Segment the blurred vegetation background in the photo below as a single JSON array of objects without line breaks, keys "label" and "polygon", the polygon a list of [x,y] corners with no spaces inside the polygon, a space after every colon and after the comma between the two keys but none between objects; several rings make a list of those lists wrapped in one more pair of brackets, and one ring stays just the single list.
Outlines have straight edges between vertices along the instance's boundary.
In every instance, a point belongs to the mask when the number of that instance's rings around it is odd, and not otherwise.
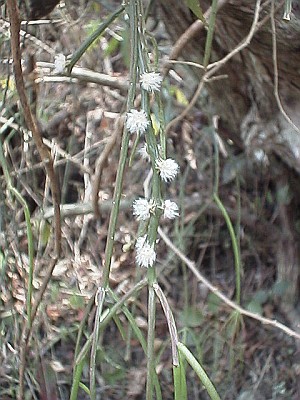
[{"label": "blurred vegetation background", "polygon": [[[167,187],[168,195],[177,200],[181,215],[175,224],[164,223],[163,229],[177,249],[195,263],[196,269],[229,298],[235,299],[236,275],[232,244],[224,216],[213,200],[214,184],[219,173],[218,194],[234,226],[240,254],[241,305],[247,310],[281,322],[299,333],[299,184],[300,162],[299,119],[299,48],[300,10],[298,2],[293,2],[290,20],[283,20],[287,2],[234,0],[219,1],[209,63],[213,69],[218,61],[228,57],[207,81],[203,82],[204,69],[186,62],[202,64],[207,36],[205,13],[212,4],[206,0],[180,2],[173,0],[144,1],[148,16],[146,28],[157,44],[160,71],[169,70],[163,82],[162,93],[165,117],[167,124],[185,110],[202,82],[203,87],[189,113],[168,128],[168,154],[178,161],[181,173],[177,182]],[[55,57],[62,53],[68,62],[84,41],[121,5],[119,1],[91,0],[67,0],[58,4],[51,14],[37,20],[27,19],[34,2],[21,9],[22,21],[21,30],[22,65],[27,95],[46,145],[51,153],[59,180],[62,209],[62,252],[52,274],[33,324],[26,365],[24,399],[69,399],[71,389],[75,347],[82,346],[92,332],[95,308],[90,301],[99,285],[122,132],[118,122],[126,103],[130,57],[130,42],[128,20],[123,12],[88,49],[70,73],[55,70]],[[49,182],[24,118],[13,76],[8,19],[5,5],[2,1],[0,27],[0,331],[0,399],[17,399],[20,365],[20,348],[24,329],[30,260],[28,253],[28,232],[22,204],[10,189],[15,188],[27,204],[33,233],[35,268],[33,279],[34,299],[43,284],[54,250],[54,239],[52,229],[53,207]],[[295,339],[278,329],[244,317],[221,300],[194,276],[193,272],[163,243],[158,258],[159,282],[169,301],[181,337],[206,369],[222,399],[300,399],[300,378],[299,339]],[[146,362],[144,354],[124,315],[119,313],[102,334],[97,352],[97,395],[99,399],[145,399]],[[147,176],[147,163],[137,155],[127,169],[109,286],[121,298],[145,273],[136,269],[133,251],[137,223],[132,216],[131,200],[143,195],[143,184]],[[157,308],[155,349],[157,369],[164,400],[173,398],[171,351],[168,328],[162,310]],[[147,332],[147,294],[144,288],[139,295],[130,298],[127,304],[143,334]],[[209,398],[191,369],[187,368],[189,399]],[[100,212],[95,216],[93,191],[96,185]],[[87,362],[83,369],[82,382],[88,386],[89,367]],[[48,11],[49,1],[40,3],[42,16]],[[81,388],[77,399],[89,399],[88,394]],[[177,63],[167,64],[178,47]],[[186,33],[190,26],[197,23],[194,34]],[[186,42],[180,47],[177,40],[185,34]],[[79,331],[82,339],[76,344]]]}]

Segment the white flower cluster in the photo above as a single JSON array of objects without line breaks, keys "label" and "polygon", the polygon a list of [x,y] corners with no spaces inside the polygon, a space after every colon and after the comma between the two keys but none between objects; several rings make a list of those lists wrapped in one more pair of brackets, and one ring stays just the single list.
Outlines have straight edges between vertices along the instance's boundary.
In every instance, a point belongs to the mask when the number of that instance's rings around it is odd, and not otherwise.
[{"label": "white flower cluster", "polygon": [[172,181],[177,175],[179,171],[179,166],[176,162],[176,161],[170,158],[166,159],[161,159],[161,158],[157,160],[156,161],[156,168],[157,168],[162,180],[166,182]]},{"label": "white flower cluster", "polygon": [[143,89],[149,92],[160,91],[160,87],[163,79],[161,75],[159,73],[155,72],[151,72],[149,73],[145,73],[141,75],[140,80],[141,85],[142,89]]},{"label": "white flower cluster", "polygon": [[[136,216],[137,221],[145,221],[150,218],[150,214],[155,212],[155,208],[158,207],[152,199],[149,202],[147,199],[139,198],[133,202],[133,215]],[[165,200],[160,208],[163,210],[163,217],[166,219],[174,219],[179,216],[179,209],[176,203],[170,200]]]},{"label": "white flower cluster", "polygon": [[[179,216],[179,209],[176,203],[170,200],[165,200],[162,205],[155,204],[154,200],[149,200],[140,198],[133,201],[133,214],[138,221],[147,221],[158,207],[163,211],[163,218],[168,219],[174,219]],[[138,238],[135,245],[136,253],[136,261],[139,266],[147,268],[154,265],[156,258],[156,253],[154,249],[154,243],[151,245],[147,239],[147,234]],[[147,114],[144,110],[138,110],[132,109],[127,113],[126,120],[126,129],[132,134],[142,135],[146,132],[150,124],[150,120]],[[172,158],[164,159],[160,157],[156,160],[155,165],[161,179],[166,182],[172,181],[177,175],[179,171],[179,166]],[[163,78],[159,73],[153,72],[142,74],[140,78],[141,89],[151,93],[159,91]],[[147,144],[145,144],[139,151],[140,155],[145,159],[150,159]],[[161,147],[158,152],[161,153]]]},{"label": "white flower cluster", "polygon": [[[145,133],[150,123],[147,115],[144,110],[137,111],[139,110],[132,109],[127,114],[126,123],[126,127],[130,133],[134,133],[141,134]],[[163,78],[159,73],[153,72],[148,73],[141,74],[140,82],[143,89],[149,92],[159,91]]]},{"label": "white flower cluster", "polygon": [[134,109],[131,110],[131,111],[127,113],[126,123],[126,127],[129,131],[131,133],[144,134],[147,129],[150,123],[150,122],[144,110],[139,111]]},{"label": "white flower cluster", "polygon": [[148,241],[147,240],[147,235],[138,238],[136,242],[135,249],[136,247],[136,261],[139,266],[147,268],[152,267],[156,259],[156,253],[154,249],[154,245],[150,245]]},{"label": "white flower cluster", "polygon": [[[147,240],[147,234],[138,238],[135,245],[136,253],[136,259],[137,265],[147,268],[152,267],[156,259],[156,253],[154,249],[154,244],[151,246]],[[141,198],[134,201],[133,206],[133,213],[136,217],[138,221],[142,220],[144,221],[150,218],[150,213],[155,211],[156,205],[151,199],[150,201]],[[163,210],[163,217],[166,219],[174,219],[179,216],[179,211],[178,207],[176,203],[170,200],[166,200],[161,207]]]},{"label": "white flower cluster", "polygon": [[164,212],[163,217],[166,219],[174,219],[179,216],[179,210],[178,205],[174,202],[170,200],[165,200],[164,204],[163,205],[163,210]]},{"label": "white flower cluster", "polygon": [[144,221],[150,218],[150,213],[154,211],[155,209],[155,205],[153,201],[152,200],[148,201],[147,199],[140,198],[136,200],[135,200],[133,204],[133,215],[135,215],[138,221]]}]

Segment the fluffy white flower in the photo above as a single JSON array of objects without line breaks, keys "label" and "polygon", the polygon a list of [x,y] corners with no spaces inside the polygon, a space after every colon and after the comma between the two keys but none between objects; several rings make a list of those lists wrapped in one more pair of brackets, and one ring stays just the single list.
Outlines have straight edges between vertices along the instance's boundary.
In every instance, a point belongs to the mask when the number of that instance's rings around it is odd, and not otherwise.
[{"label": "fluffy white flower", "polygon": [[156,162],[156,166],[158,170],[162,180],[166,182],[171,181],[177,176],[179,170],[179,166],[175,161],[175,160],[168,158],[170,159],[158,159]]},{"label": "fluffy white flower", "polygon": [[130,133],[135,133],[142,134],[146,131],[148,126],[149,126],[150,122],[144,110],[139,111],[134,109],[131,110],[131,111],[127,113],[126,126]]},{"label": "fluffy white flower", "polygon": [[150,161],[150,157],[148,153],[147,146],[147,145],[145,142],[144,144],[138,151],[138,152],[142,159],[148,161],[148,162]]},{"label": "fluffy white flower", "polygon": [[156,259],[156,253],[154,249],[154,245],[151,246],[147,240],[146,241],[147,236],[146,235],[138,238],[135,246],[136,250],[136,261],[139,266],[147,268],[152,267]]},{"label": "fluffy white flower", "polygon": [[154,206],[154,204],[152,200],[148,201],[147,199],[139,198],[133,202],[133,213],[137,218],[138,221],[142,220],[143,221],[144,221],[150,218],[150,214]]},{"label": "fluffy white flower", "polygon": [[60,53],[55,56],[54,67],[55,65],[54,73],[62,73],[64,71],[66,64],[66,57],[64,55]]},{"label": "fluffy white flower", "polygon": [[141,75],[140,79],[141,87],[145,90],[149,92],[159,91],[163,79],[161,75],[159,73],[155,72],[148,72],[150,73],[145,73]]},{"label": "fluffy white flower", "polygon": [[170,219],[174,219],[179,216],[179,209],[176,203],[171,201],[172,200],[166,200],[163,205],[164,215],[163,213],[164,218]]}]

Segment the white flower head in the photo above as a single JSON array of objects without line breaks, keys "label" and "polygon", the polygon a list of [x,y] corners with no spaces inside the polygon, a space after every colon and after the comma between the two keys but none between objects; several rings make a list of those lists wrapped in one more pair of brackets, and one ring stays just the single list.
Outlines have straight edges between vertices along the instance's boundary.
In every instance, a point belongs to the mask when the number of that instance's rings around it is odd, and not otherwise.
[{"label": "white flower head", "polygon": [[154,245],[150,245],[148,241],[146,240],[148,235],[144,235],[146,236],[139,237],[136,242],[135,249],[136,247],[136,261],[139,266],[147,268],[152,267],[156,259],[156,253],[154,249]]},{"label": "white flower head", "polygon": [[153,200],[148,201],[147,199],[139,198],[133,202],[133,215],[135,215],[136,216],[138,221],[144,221],[150,218],[150,213],[154,211],[155,205],[153,201]]},{"label": "white flower head", "polygon": [[179,171],[179,166],[175,161],[175,160],[169,158],[164,160],[164,159],[159,158],[156,162],[156,166],[158,170],[162,180],[166,182],[172,181],[177,175]]},{"label": "white flower head", "polygon": [[147,73],[143,73],[140,78],[141,87],[145,90],[149,92],[160,91],[160,87],[163,79],[161,75],[159,73],[155,72],[151,72]]},{"label": "white flower head", "polygon": [[174,219],[179,216],[179,209],[176,203],[170,200],[165,200],[163,207],[164,212],[163,217],[167,219]]},{"label": "white flower head", "polygon": [[139,111],[134,109],[131,110],[131,111],[127,113],[126,123],[126,127],[129,131],[131,133],[144,134],[147,129],[150,123],[150,122],[144,110]]},{"label": "white flower head", "polygon": [[147,149],[147,145],[145,142],[144,144],[138,151],[138,152],[142,159],[149,162],[150,161],[150,157]]},{"label": "white flower head", "polygon": [[66,64],[66,58],[62,53],[55,55],[54,66],[55,66],[54,73],[62,73],[64,71]]}]

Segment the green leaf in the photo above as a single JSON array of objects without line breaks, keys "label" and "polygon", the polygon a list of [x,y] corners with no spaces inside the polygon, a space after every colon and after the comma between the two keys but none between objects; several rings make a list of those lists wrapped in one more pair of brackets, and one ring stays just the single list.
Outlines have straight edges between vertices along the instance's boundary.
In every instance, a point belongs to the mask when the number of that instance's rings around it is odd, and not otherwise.
[{"label": "green leaf", "polygon": [[281,186],[277,191],[277,201],[282,205],[288,205],[290,202],[292,197],[291,194],[290,189],[288,184]]},{"label": "green leaf", "polygon": [[194,307],[187,307],[186,309],[181,312],[180,318],[182,325],[186,327],[196,327],[200,325],[203,321],[203,315],[201,311]]},{"label": "green leaf", "polygon": [[210,293],[208,296],[207,302],[209,311],[214,314],[216,314],[219,310],[220,305],[221,303],[221,299],[213,293]]},{"label": "green leaf", "polygon": [[254,294],[253,299],[253,300],[262,305],[267,302],[267,301],[269,297],[269,292],[265,290],[259,290]]},{"label": "green leaf", "polygon": [[111,56],[112,54],[116,52],[120,44],[120,41],[117,39],[113,37],[108,41],[108,44],[106,50],[105,48],[104,55],[106,57]]},{"label": "green leaf", "polygon": [[150,117],[151,119],[152,125],[154,132],[154,133],[156,137],[159,133],[160,129],[160,123],[155,114],[151,113]]},{"label": "green leaf", "polygon": [[207,25],[204,15],[199,3],[199,0],[185,0],[185,2],[188,8],[193,12],[196,17],[202,21],[204,25]]},{"label": "green leaf", "polygon": [[184,93],[179,88],[175,86],[171,86],[170,89],[170,93],[174,95],[175,95],[176,99],[180,105],[187,106],[189,103]]},{"label": "green leaf", "polygon": [[51,233],[51,225],[46,221],[42,221],[40,226],[41,242],[43,246],[46,246],[50,237]]},{"label": "green leaf", "polygon": [[284,280],[283,280],[276,282],[273,286],[272,290],[272,294],[275,296],[279,297],[283,297],[283,296],[287,291],[289,286],[289,282]]},{"label": "green leaf", "polygon": [[74,309],[83,309],[85,304],[84,299],[83,297],[75,293],[73,293],[70,298],[69,300],[70,306]]},{"label": "green leaf", "polygon": [[262,315],[263,311],[261,304],[257,301],[253,299],[253,300],[250,301],[246,307],[247,310],[254,313],[261,315]]}]

